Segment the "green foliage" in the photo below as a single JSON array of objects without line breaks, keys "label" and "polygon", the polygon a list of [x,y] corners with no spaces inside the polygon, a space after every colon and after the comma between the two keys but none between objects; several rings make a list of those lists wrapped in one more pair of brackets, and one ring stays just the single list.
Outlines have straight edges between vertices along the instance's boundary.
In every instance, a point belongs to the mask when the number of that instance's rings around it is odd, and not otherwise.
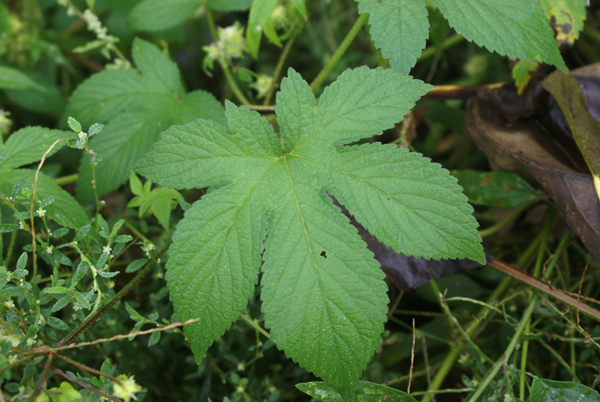
[{"label": "green foliage", "polygon": [[184,200],[183,196],[175,190],[163,187],[151,189],[152,184],[148,179],[143,187],[138,177],[132,172],[130,178],[130,184],[132,192],[136,195],[127,205],[129,207],[139,207],[139,218],[150,208],[151,211],[156,217],[165,230],[169,231],[169,223],[171,211],[177,204],[174,200]]},{"label": "green foliage", "polygon": [[536,0],[433,0],[434,4],[440,9],[453,28],[467,39],[498,53],[502,55],[506,55],[513,59],[520,59],[534,61],[539,61],[554,65],[566,71],[566,66],[560,54],[551,29],[543,12]]},{"label": "green foliage", "polygon": [[534,188],[516,173],[508,171],[485,172],[483,171],[465,170],[454,173],[460,183],[471,204],[491,206],[507,209],[515,208],[532,200],[540,199],[540,195],[536,192]]},{"label": "green foliage", "polygon": [[[0,149],[0,192],[8,201],[16,211],[19,204],[28,206],[36,172],[28,169],[16,169],[22,166],[38,161],[47,149],[58,139],[70,137],[70,133],[58,130],[51,130],[38,127],[27,127],[13,134]],[[61,224],[73,228],[79,228],[88,222],[88,214],[72,196],[61,188],[42,172],[39,172],[36,188],[36,195],[38,203],[34,208],[43,210],[51,217]],[[47,155],[51,155],[58,151],[64,143],[58,143]],[[14,188],[18,183],[22,183],[15,193]],[[29,216],[28,212],[25,216]]]},{"label": "green foliage", "polygon": [[[433,0],[433,4],[440,10],[454,29],[468,40],[493,51],[511,58],[543,62],[554,65],[566,71],[566,66],[560,55],[553,33],[543,12],[536,0]],[[370,13],[371,36],[376,46],[381,49],[383,56],[389,59],[392,67],[406,73],[414,66],[428,36],[428,23],[425,2],[418,0],[357,0],[359,4],[359,13]]]},{"label": "green foliage", "polygon": [[383,57],[389,59],[390,65],[397,70],[407,74],[415,64],[421,52],[425,47],[426,41],[429,36],[429,26],[425,1],[420,0],[359,0],[359,13],[369,13],[370,34],[375,46],[381,50]]},{"label": "green foliage", "polygon": [[551,401],[570,402],[600,402],[600,394],[596,391],[584,385],[571,382],[547,380],[535,377],[531,389],[531,396],[528,402],[547,402]]},{"label": "green foliage", "polygon": [[[169,129],[135,170],[159,184],[181,189],[210,186],[214,190],[193,206],[180,223],[171,249],[167,279],[176,311],[184,319],[200,317],[200,322],[185,327],[197,360],[236,318],[253,292],[262,258],[262,307],[271,336],[282,349],[299,364],[325,379],[347,398],[351,398],[357,380],[380,338],[387,302],[381,271],[352,227],[326,194],[332,194],[368,229],[396,251],[428,258],[470,258],[485,261],[471,210],[454,179],[447,172],[418,155],[394,147],[377,145],[341,146],[376,134],[400,121],[412,105],[430,87],[391,70],[350,69],[325,90],[317,104],[308,84],[292,69],[282,83],[276,107],[280,129],[280,140],[269,124],[256,113],[227,103],[226,112],[229,130],[209,120]],[[365,300],[355,296],[364,292]]]},{"label": "green foliage", "polygon": [[[413,402],[417,401],[413,397],[406,393],[398,390],[381,385],[363,381],[359,381],[356,390],[356,402],[379,402],[383,400],[387,402]],[[296,383],[296,387],[318,401],[342,402],[346,400],[332,387],[328,384],[323,382]]]},{"label": "green foliage", "polygon": [[[96,172],[97,195],[101,196],[125,183],[129,177],[131,167],[141,159],[158,137],[159,133],[170,125],[187,123],[197,118],[210,118],[219,122],[224,122],[222,107],[208,92],[197,90],[185,94],[177,66],[165,56],[153,45],[137,38],[133,43],[132,54],[136,65],[142,75],[129,71],[108,71],[97,74],[81,84],[70,99],[66,114],[76,116],[85,125],[96,121],[107,122],[102,136],[95,137],[90,142],[90,147],[103,158],[104,163],[98,165]],[[89,184],[92,179],[91,169],[84,156],[81,165],[77,193],[80,200],[91,200],[93,195]]]},{"label": "green foliage", "polygon": [[39,91],[44,91],[44,88],[40,86],[34,81],[30,79],[27,75],[16,69],[4,66],[0,66],[0,89],[35,89]]},{"label": "green foliage", "polygon": [[130,13],[128,21],[131,27],[136,30],[147,31],[157,31],[170,28],[180,23],[192,15],[201,5],[201,1],[197,0],[144,0],[136,5]]},{"label": "green foliage", "polygon": [[[473,106],[482,97],[464,103],[464,94],[510,79],[508,63],[486,49],[520,60],[513,71],[520,92],[527,94],[530,73],[545,74],[543,62],[565,68],[556,45],[579,40],[566,62],[593,60],[599,47],[596,15],[583,33],[586,0],[530,0],[76,0],[14,0],[0,3],[0,383],[5,401],[137,400],[270,401],[411,401],[419,393],[426,402],[437,392],[447,399],[521,401],[597,399],[599,357],[588,341],[600,339],[600,327],[587,315],[596,310],[582,304],[599,296],[598,266],[564,227],[548,198],[512,173],[487,171],[491,165],[462,132],[470,127]],[[432,280],[427,288],[402,293],[384,281],[383,271],[417,276],[475,265],[473,261],[447,261],[459,257],[485,262],[475,217],[482,223],[486,251],[525,271],[533,259],[532,275],[544,274],[555,287],[582,294],[575,303],[565,292],[559,305],[539,295],[526,298],[527,286],[511,283],[490,266]],[[588,133],[583,105],[567,107],[570,130]],[[461,389],[438,391],[453,370],[464,372]],[[438,88],[411,111],[417,100],[433,87],[422,82],[456,85]],[[537,218],[520,220],[497,235],[498,230],[522,212]],[[584,135],[581,149],[594,156],[593,142]],[[498,208],[519,208],[498,221]],[[524,203],[539,199],[534,215]],[[540,377],[573,379],[572,383],[544,380]],[[459,173],[454,177],[430,158]],[[538,375],[528,387],[528,370]],[[131,169],[148,177],[144,185]],[[326,380],[319,383],[302,367]],[[409,381],[414,396],[403,393]]]}]

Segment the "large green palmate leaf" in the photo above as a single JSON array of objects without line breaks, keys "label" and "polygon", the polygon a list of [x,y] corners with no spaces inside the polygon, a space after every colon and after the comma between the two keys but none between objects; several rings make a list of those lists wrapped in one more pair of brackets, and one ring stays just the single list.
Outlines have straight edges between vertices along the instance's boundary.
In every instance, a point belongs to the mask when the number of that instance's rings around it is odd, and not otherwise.
[{"label": "large green palmate leaf", "polygon": [[380,49],[383,56],[389,59],[391,66],[397,70],[408,74],[424,48],[429,35],[429,24],[427,16],[426,3],[422,0],[358,0],[360,13],[369,13],[370,35],[376,47]]},{"label": "large green palmate leaf", "polygon": [[[135,63],[142,75],[129,71],[108,71],[96,74],[79,86],[70,99],[66,114],[77,119],[84,125],[90,125],[97,122],[107,123],[101,135],[95,136],[90,140],[90,148],[104,159],[96,166],[96,182],[98,194],[102,195],[117,188],[128,180],[131,168],[150,148],[160,133],[171,125],[188,123],[198,118],[210,118],[221,123],[225,123],[223,108],[212,95],[204,91],[195,91],[185,94],[176,64],[170,60],[155,46],[137,38],[133,45],[132,54]],[[84,202],[93,198],[91,185],[92,175],[88,156],[83,155],[76,195]]]},{"label": "large green palmate leaf", "polygon": [[551,28],[537,0],[433,0],[434,4],[438,7],[453,28],[467,39],[498,53],[516,59],[545,62],[567,71],[566,66],[561,56]]},{"label": "large green palmate leaf", "polygon": [[200,360],[208,347],[235,321],[253,293],[262,263],[262,306],[266,325],[279,348],[301,365],[334,386],[346,398],[352,401],[357,381],[377,345],[386,315],[387,296],[384,276],[370,251],[330,196],[336,197],[368,230],[397,251],[427,258],[469,258],[485,261],[472,210],[455,179],[447,171],[418,154],[390,145],[372,144],[344,146],[392,128],[430,87],[394,70],[359,68],[345,72],[324,91],[318,104],[307,83],[292,69],[282,83],[275,106],[281,134],[277,135],[270,124],[256,112],[226,104],[228,129],[216,122],[201,120],[168,129],[135,169],[155,183],[177,189],[210,187],[210,191],[187,211],[174,236],[166,277],[174,306],[181,319],[200,318],[200,322],[185,327],[196,359]]}]

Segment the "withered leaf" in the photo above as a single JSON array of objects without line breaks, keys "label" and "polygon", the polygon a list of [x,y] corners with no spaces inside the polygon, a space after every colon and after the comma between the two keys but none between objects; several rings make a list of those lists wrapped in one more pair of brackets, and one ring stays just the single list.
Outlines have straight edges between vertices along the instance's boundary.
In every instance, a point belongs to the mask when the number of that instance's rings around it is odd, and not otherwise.
[{"label": "withered leaf", "polygon": [[[594,260],[600,261],[600,202],[594,190],[592,176],[586,173],[585,161],[582,167],[580,155],[559,107],[552,105],[553,98],[540,85],[534,87],[528,97],[517,97],[514,87],[507,86],[489,91],[481,92],[467,102],[467,120],[465,126],[465,134],[474,140],[477,145],[487,156],[493,169],[513,170],[531,182],[539,184],[550,196],[567,223],[582,240]],[[600,66],[596,65],[580,72],[577,81],[585,83],[583,91],[586,105],[598,105],[600,101],[600,91],[588,89],[598,87],[598,78],[600,74]],[[589,107],[592,115],[598,112]],[[553,110],[560,112],[558,116]]]},{"label": "withered leaf", "polygon": [[582,91],[574,77],[569,74],[557,70],[541,83],[545,89],[552,94],[562,111],[568,126],[592,174],[597,194],[600,199],[600,122],[595,119],[591,115],[586,108],[585,102]]}]

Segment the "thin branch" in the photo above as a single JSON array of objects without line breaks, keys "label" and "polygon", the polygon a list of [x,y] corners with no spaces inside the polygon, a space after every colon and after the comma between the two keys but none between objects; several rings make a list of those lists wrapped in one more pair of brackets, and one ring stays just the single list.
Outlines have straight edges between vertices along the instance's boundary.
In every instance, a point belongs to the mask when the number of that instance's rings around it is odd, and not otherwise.
[{"label": "thin branch", "polygon": [[195,318],[182,323],[178,322],[165,326],[166,327],[155,328],[148,330],[132,332],[132,333],[124,335],[116,335],[110,338],[104,338],[89,342],[83,342],[76,344],[72,344],[53,348],[52,351],[59,351],[69,349],[77,348],[85,346],[90,346],[102,343],[131,338],[132,337],[150,334],[156,332],[161,332],[169,330],[175,328],[180,327],[196,322],[200,320],[199,318]]},{"label": "thin branch", "polygon": [[63,377],[69,381],[75,383],[80,386],[84,388],[105,398],[115,402],[121,402],[121,400],[109,395],[104,392],[94,388],[82,381],[77,379],[66,373],[56,368],[51,368],[53,373]]},{"label": "thin branch", "polygon": [[579,301],[558,290],[553,289],[547,284],[520,270],[498,259],[494,258],[492,262],[488,262],[489,265],[543,292],[560,300],[568,305],[578,309],[584,313],[598,321],[600,321],[600,311],[594,309],[584,304],[579,305]]},{"label": "thin branch", "polygon": [[43,165],[48,154],[58,143],[64,141],[68,139],[68,136],[57,140],[47,149],[43,155],[36,171],[33,185],[31,198],[30,205],[30,221],[32,238],[33,256],[33,279],[34,285],[37,281],[36,277],[37,275],[37,264],[36,243],[34,221],[33,213],[35,193],[40,170]]}]

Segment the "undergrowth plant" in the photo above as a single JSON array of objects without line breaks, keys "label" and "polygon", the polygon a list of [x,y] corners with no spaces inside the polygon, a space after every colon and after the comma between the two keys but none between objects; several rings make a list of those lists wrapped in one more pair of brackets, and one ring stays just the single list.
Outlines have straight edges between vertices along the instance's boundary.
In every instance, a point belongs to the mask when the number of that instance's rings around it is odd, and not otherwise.
[{"label": "undergrowth plant", "polygon": [[[572,43],[584,28],[586,0],[356,0],[345,37],[323,60],[309,67],[293,54],[294,44],[320,34],[312,24],[316,9],[326,9],[328,2],[319,0],[134,0],[131,4],[110,0],[23,0],[0,4],[0,233],[10,233],[0,268],[0,399],[42,401],[161,400],[158,382],[137,377],[147,393],[124,367],[135,368],[136,337],[150,334],[147,345],[196,365],[190,380],[204,376],[210,370],[235,388],[219,400],[274,400],[281,398],[269,375],[260,380],[253,370],[274,347],[324,382],[316,382],[303,373],[295,375],[293,385],[318,401],[415,401],[411,395],[392,387],[394,380],[377,380],[377,369],[367,365],[382,349],[394,344],[387,322],[407,325],[393,316],[404,293],[391,296],[367,233],[383,244],[383,249],[420,260],[469,260],[485,265],[482,238],[493,234],[544,197],[517,175],[464,170],[455,174],[411,148],[407,132],[417,113],[411,111],[424,95],[432,98],[446,91],[431,83],[435,65],[425,74],[413,71],[429,38],[438,61],[442,51],[465,40],[517,61],[512,73],[523,92],[534,72],[551,66],[567,71],[558,43]],[[412,377],[416,335],[422,337],[428,393],[424,402],[440,388],[455,363],[472,369],[472,377],[464,375],[461,383],[471,402],[485,395],[490,400],[546,401],[546,394],[557,393],[570,402],[573,394],[600,400],[576,375],[575,363],[562,363],[574,382],[555,382],[527,366],[528,343],[540,339],[531,333],[533,311],[599,344],[579,323],[579,297],[564,295],[548,285],[528,282],[544,293],[555,296],[577,311],[577,327],[572,316],[549,303],[542,306],[539,294],[505,296],[511,282],[501,282],[486,303],[468,295],[449,296],[432,281],[433,299],[448,320],[437,324],[446,333],[418,332],[413,320],[412,343],[404,338],[402,353],[412,352],[408,390]],[[512,329],[500,341],[502,356],[493,361],[471,338],[482,333],[486,315],[499,314],[498,319]],[[541,224],[543,235],[532,242],[515,265],[523,266],[537,250],[534,276],[539,276],[555,217],[553,208]],[[472,204],[516,209],[510,218],[479,232]],[[447,301],[459,301],[483,307],[475,321],[462,328]],[[451,343],[432,380],[425,338]],[[370,59],[351,58],[350,45],[368,21]],[[44,128],[20,116],[20,109],[47,115],[38,121],[64,129]],[[185,392],[210,401],[211,385],[206,392],[177,390],[182,394],[168,400],[186,399]],[[257,341],[237,340],[239,318]],[[203,25],[212,42],[192,29],[194,36],[181,27]],[[190,84],[198,75],[211,78],[202,90]],[[600,313],[586,305],[584,320],[600,320]],[[61,70],[61,80],[53,81],[40,71]],[[524,298],[522,314],[504,307]],[[88,358],[75,348],[96,348],[101,353]],[[593,353],[582,357],[582,364],[592,366],[599,360]],[[480,183],[491,181],[497,192],[483,194]],[[191,39],[194,50],[173,52],[173,49]],[[44,26],[44,11],[62,31]],[[146,296],[124,301],[132,288]],[[562,238],[556,253],[563,254],[570,232]],[[459,118],[462,112],[454,103],[444,105]],[[392,142],[384,138],[397,129],[400,135]],[[461,341],[444,341],[454,330]],[[114,346],[129,337],[132,347]],[[548,276],[558,259],[550,255]],[[233,365],[227,373],[218,357]],[[518,345],[524,345],[517,370]],[[261,45],[262,34],[274,46]],[[275,63],[265,61],[276,51]],[[224,79],[224,90],[213,83]],[[229,26],[216,27],[218,18]],[[96,72],[82,73],[80,65]],[[432,133],[440,123],[431,121]]]}]

